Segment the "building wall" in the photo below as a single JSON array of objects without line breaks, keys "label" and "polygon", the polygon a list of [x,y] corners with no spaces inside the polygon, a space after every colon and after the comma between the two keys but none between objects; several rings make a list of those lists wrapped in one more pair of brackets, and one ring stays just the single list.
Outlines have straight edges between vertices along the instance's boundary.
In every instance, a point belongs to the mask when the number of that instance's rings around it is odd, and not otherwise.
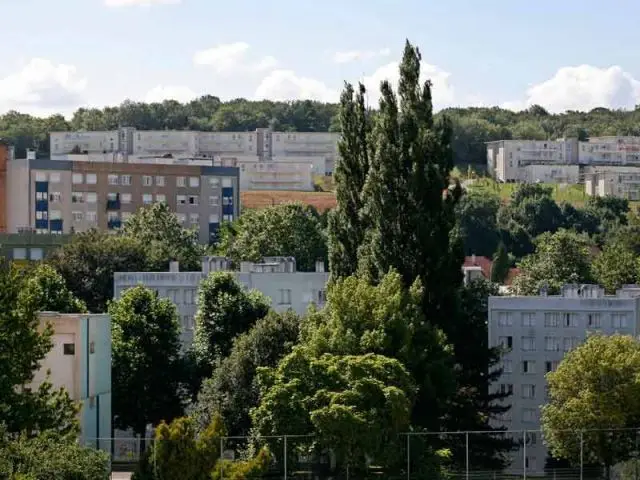
[{"label": "building wall", "polygon": [[591,167],[585,171],[585,191],[587,195],[605,196],[609,195],[634,201],[640,200],[640,167],[629,167],[611,166],[609,167]]},{"label": "building wall", "polygon": [[53,155],[69,153],[76,149],[82,152],[87,151],[93,153],[100,153],[104,151],[112,152],[117,151],[119,147],[118,140],[118,131],[91,131],[87,132],[50,132],[50,153]]},{"label": "building wall", "polygon": [[23,228],[35,228],[30,219],[30,213],[34,203],[31,192],[29,161],[25,159],[16,160],[9,162],[7,169],[7,192],[6,196],[7,222],[7,231],[10,233],[17,233]]},{"label": "building wall", "polygon": [[12,159],[12,147],[6,142],[0,139],[0,233],[7,231],[8,223],[8,216],[6,200],[7,196],[7,170],[9,161]]},{"label": "building wall", "polygon": [[[530,444],[527,445],[528,471],[532,473],[543,473],[547,452],[540,437],[540,408],[546,401],[546,388],[545,373],[555,369],[566,353],[584,341],[590,332],[615,333],[637,335],[640,322],[640,300],[637,290],[621,291],[615,296],[605,296],[603,290],[596,286],[566,286],[560,296],[518,296],[490,297],[488,307],[488,334],[490,347],[504,346],[505,350],[501,365],[503,372],[495,388],[514,392],[505,402],[512,407],[503,419],[494,423],[516,432],[529,431]],[[523,453],[521,449],[513,453],[512,472],[523,472]]]},{"label": "building wall", "polygon": [[35,234],[35,232],[24,232],[12,234],[8,233],[0,234],[0,255],[8,259],[16,261],[28,260],[37,261],[45,259],[55,250],[70,240],[70,235]]},{"label": "building wall", "polygon": [[580,182],[580,167],[577,165],[528,165],[519,171],[519,181],[527,183],[560,183],[575,184]]}]

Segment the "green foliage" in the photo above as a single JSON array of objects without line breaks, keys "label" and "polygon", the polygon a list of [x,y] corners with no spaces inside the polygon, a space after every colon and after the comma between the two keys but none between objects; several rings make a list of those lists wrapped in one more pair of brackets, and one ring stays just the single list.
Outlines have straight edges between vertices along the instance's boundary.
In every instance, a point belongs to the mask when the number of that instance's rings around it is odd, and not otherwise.
[{"label": "green foliage", "polygon": [[368,457],[379,465],[385,465],[397,460],[399,453],[399,433],[406,431],[410,424],[411,404],[415,391],[411,377],[399,361],[379,355],[338,356],[327,354],[317,358],[303,347],[295,347],[293,352],[284,358],[275,369],[262,368],[258,369],[261,394],[260,406],[252,410],[251,415],[257,431],[260,435],[316,433],[316,447],[330,449],[336,454],[340,465],[363,469]]},{"label": "green foliage", "polygon": [[197,302],[198,308],[195,318],[194,350],[200,363],[212,368],[217,360],[225,357],[230,353],[233,340],[236,336],[248,330],[255,324],[257,320],[266,316],[269,310],[269,299],[261,293],[255,290],[246,291],[230,272],[214,272],[200,283]]},{"label": "green foliage", "polygon": [[26,299],[25,280],[21,271],[9,264],[0,262],[0,346],[0,418],[6,426],[9,433],[25,432],[30,435],[49,429],[55,429],[65,433],[77,431],[77,407],[64,389],[55,390],[48,381],[43,382],[38,388],[32,389],[23,388],[31,383],[42,362],[52,347],[51,337],[53,333],[49,325],[41,330],[37,312],[39,297]]},{"label": "green foliage", "polygon": [[91,230],[80,234],[74,235],[71,241],[52,253],[49,262],[64,279],[68,287],[75,296],[84,302],[90,312],[101,313],[106,311],[108,302],[113,298],[113,276],[114,272],[147,271],[146,247],[143,243],[129,237]]},{"label": "green foliage", "polygon": [[64,280],[51,266],[45,264],[41,264],[30,273],[19,296],[18,301],[22,308],[31,311],[49,311],[63,313],[85,313],[87,309],[83,302],[75,297],[72,292],[68,289]]},{"label": "green foliage", "polygon": [[157,424],[162,420],[170,420],[180,415],[183,409],[179,393],[182,368],[180,356],[180,328],[175,305],[169,299],[159,299],[155,293],[141,285],[124,292],[121,299],[113,302],[109,305],[109,313],[112,318],[112,338],[113,412],[115,425],[120,429],[132,428],[136,434],[144,435],[148,424]]},{"label": "green foliage", "polygon": [[497,225],[497,214],[500,207],[500,200],[497,195],[481,193],[471,190],[462,196],[456,210],[460,225],[460,234],[464,245],[465,255],[491,256],[495,252],[500,240],[500,234]]},{"label": "green foliage", "polygon": [[518,265],[520,273],[514,281],[514,287],[516,292],[521,295],[537,295],[541,288],[546,287],[549,294],[558,294],[564,284],[579,283],[589,283],[591,279],[590,248],[592,244],[588,236],[562,229],[554,233],[544,233],[535,240],[536,251],[522,260]]},{"label": "green foliage", "polygon": [[625,284],[635,284],[638,277],[638,263],[636,254],[626,245],[622,243],[610,243],[605,244],[601,253],[595,257],[592,264],[593,276],[596,282],[604,287],[607,293],[614,293]]},{"label": "green foliage", "polygon": [[221,236],[218,246],[219,253],[238,262],[242,260],[258,261],[267,256],[291,256],[295,258],[298,270],[303,271],[314,271],[316,260],[325,260],[327,256],[327,250],[325,234],[317,211],[313,207],[299,203],[286,203],[260,209],[248,210],[229,227],[221,229]]},{"label": "green foliage", "polygon": [[300,318],[293,312],[279,313],[271,311],[266,317],[258,320],[246,333],[242,333],[234,339],[232,348],[228,356],[216,364],[212,376],[203,383],[193,415],[201,427],[208,425],[216,413],[220,413],[227,421],[230,427],[230,435],[248,435],[251,428],[249,410],[258,405],[259,399],[257,386],[254,381],[258,367],[275,367],[280,359],[291,351],[298,338]]},{"label": "green foliage", "polygon": [[22,435],[17,438],[9,437],[3,433],[0,439],[0,477],[12,480],[106,480],[110,478],[109,457],[107,453],[90,448],[81,447],[73,436],[61,436],[58,432],[45,431],[33,438]]},{"label": "green foliage", "polygon": [[215,470],[211,476],[211,480],[220,480],[224,479],[235,480],[248,480],[260,478],[267,472],[272,462],[273,458],[268,447],[266,445],[260,449],[255,457],[248,460],[238,461],[223,460],[218,462]]},{"label": "green foliage", "polygon": [[201,258],[204,253],[203,247],[198,244],[198,232],[194,230],[186,230],[179,223],[176,216],[165,203],[154,203],[153,205],[141,208],[124,224],[123,235],[144,245],[148,266],[153,270],[167,270],[170,261],[179,261],[182,271],[199,271],[201,264]]},{"label": "green foliage", "polygon": [[493,261],[491,271],[491,281],[495,283],[502,284],[505,280],[509,272],[511,265],[510,259],[504,243],[499,243],[498,248],[493,257]]},{"label": "green foliage", "polygon": [[556,371],[547,374],[550,401],[542,408],[542,424],[545,440],[556,458],[565,458],[575,465],[580,463],[580,431],[582,435],[585,462],[599,464],[608,468],[619,462],[627,460],[635,448],[637,426],[640,418],[640,343],[632,337],[618,335],[610,336],[592,335],[587,341],[565,356]]}]

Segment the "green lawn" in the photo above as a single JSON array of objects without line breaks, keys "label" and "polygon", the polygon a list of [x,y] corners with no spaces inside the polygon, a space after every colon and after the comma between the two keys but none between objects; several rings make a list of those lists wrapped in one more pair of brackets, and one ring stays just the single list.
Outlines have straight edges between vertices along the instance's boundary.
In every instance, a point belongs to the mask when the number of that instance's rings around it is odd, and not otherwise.
[{"label": "green lawn", "polygon": [[[566,202],[570,203],[576,206],[582,206],[588,197],[584,190],[584,185],[580,184],[573,184],[569,185],[563,184],[545,184],[553,189],[553,197],[555,201],[559,203]],[[499,183],[487,178],[478,178],[469,187],[470,189],[481,192],[484,191],[491,194],[499,196],[502,201],[509,201],[511,194],[519,185],[515,183]]]}]

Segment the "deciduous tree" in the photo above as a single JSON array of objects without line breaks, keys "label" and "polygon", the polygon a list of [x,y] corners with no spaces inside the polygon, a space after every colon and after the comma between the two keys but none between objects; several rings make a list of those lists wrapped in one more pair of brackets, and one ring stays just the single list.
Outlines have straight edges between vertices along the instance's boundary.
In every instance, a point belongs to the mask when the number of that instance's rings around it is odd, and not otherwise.
[{"label": "deciduous tree", "polygon": [[635,284],[638,277],[640,265],[634,252],[626,245],[620,242],[605,244],[602,251],[597,255],[593,261],[592,267],[594,280],[599,284],[603,286],[608,293],[613,293],[625,284]]}]

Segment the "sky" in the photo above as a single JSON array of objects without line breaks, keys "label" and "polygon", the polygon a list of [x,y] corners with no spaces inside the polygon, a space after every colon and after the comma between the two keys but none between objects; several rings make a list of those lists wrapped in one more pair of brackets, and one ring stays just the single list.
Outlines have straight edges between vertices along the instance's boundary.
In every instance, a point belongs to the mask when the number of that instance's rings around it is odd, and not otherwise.
[{"label": "sky", "polygon": [[260,2],[252,0],[0,0],[3,21],[0,31],[0,114],[12,109],[37,115],[60,113],[69,116],[76,108],[116,105],[127,99],[136,101],[189,100],[208,93],[224,100],[236,98],[284,100],[305,99],[337,101],[344,82],[363,82],[368,88],[370,104],[377,104],[380,80],[398,81],[398,64],[406,38],[422,52],[424,78],[432,79],[435,106],[499,106],[519,110],[536,103],[553,112],[598,108],[631,108],[640,103],[640,30],[636,24],[640,13],[640,2],[633,0],[378,0],[273,0]]}]

